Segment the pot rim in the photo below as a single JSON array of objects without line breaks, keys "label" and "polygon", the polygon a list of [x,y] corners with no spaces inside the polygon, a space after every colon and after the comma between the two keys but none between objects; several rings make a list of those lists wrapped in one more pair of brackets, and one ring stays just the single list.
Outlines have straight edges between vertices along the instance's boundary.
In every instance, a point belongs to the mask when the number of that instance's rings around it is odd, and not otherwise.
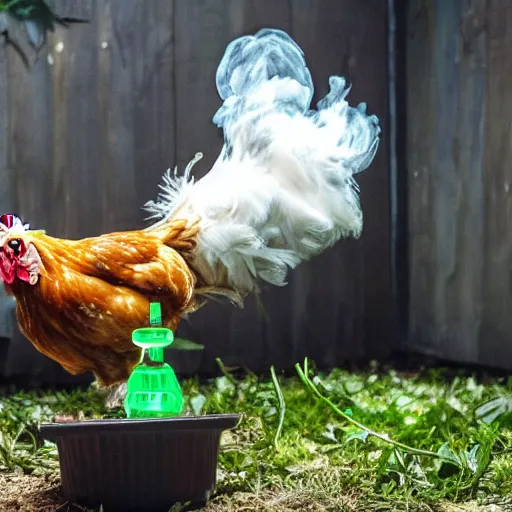
[{"label": "pot rim", "polygon": [[210,414],[212,415],[175,417],[169,418],[156,418],[130,419],[126,418],[116,419],[95,419],[72,422],[58,423],[42,423],[39,428],[41,435],[48,440],[52,440],[79,435],[93,435],[106,432],[110,433],[121,432],[125,434],[130,433],[149,431],[166,431],[170,432],[183,431],[214,430],[227,430],[236,426],[240,418],[239,414]]}]

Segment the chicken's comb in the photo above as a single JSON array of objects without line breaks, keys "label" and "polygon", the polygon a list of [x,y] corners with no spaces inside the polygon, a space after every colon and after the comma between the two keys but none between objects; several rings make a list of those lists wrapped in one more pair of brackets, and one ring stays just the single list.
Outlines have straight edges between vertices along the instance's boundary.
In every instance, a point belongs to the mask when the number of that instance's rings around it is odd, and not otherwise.
[{"label": "chicken's comb", "polygon": [[19,217],[13,214],[4,214],[0,216],[0,228],[4,229],[9,230],[15,227],[22,227],[26,230],[30,229],[29,228],[29,224],[24,225]]},{"label": "chicken's comb", "polygon": [[14,225],[16,217],[15,215],[11,214],[4,214],[0,216],[0,223],[4,225],[7,229],[11,229]]}]

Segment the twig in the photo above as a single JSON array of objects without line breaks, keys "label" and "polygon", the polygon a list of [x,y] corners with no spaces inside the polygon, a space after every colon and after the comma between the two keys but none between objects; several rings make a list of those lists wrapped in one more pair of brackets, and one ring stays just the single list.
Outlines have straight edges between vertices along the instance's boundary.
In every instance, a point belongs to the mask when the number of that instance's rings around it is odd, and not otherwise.
[{"label": "twig", "polygon": [[368,434],[373,436],[385,442],[412,454],[430,457],[443,460],[448,460],[447,458],[433,451],[414,448],[398,441],[392,439],[386,434],[379,433],[369,428],[355,420],[336,406],[331,400],[320,393],[320,392],[313,382],[309,378],[308,362],[307,357],[304,362],[304,369],[297,363],[295,366],[297,372],[304,385],[319,399],[325,403],[337,414],[350,423],[364,431]]},{"label": "twig", "polygon": [[286,407],[285,401],[282,392],[278,379],[275,372],[273,364],[270,368],[271,376],[273,385],[277,396],[279,408],[279,420],[277,429],[275,435],[274,440],[274,444],[276,451],[279,451],[278,444],[278,440],[281,434],[283,426]]}]

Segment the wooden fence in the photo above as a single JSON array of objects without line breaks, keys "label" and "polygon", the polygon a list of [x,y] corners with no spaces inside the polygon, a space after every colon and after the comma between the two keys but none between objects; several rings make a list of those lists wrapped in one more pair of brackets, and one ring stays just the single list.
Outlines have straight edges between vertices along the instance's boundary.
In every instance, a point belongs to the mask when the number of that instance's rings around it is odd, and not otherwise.
[{"label": "wooden fence", "polygon": [[[163,171],[177,164],[181,168],[200,150],[206,157],[196,168],[196,177],[205,174],[221,149],[222,137],[210,119],[221,103],[215,88],[215,71],[229,40],[267,26],[287,30],[303,48],[317,88],[316,100],[326,93],[330,74],[346,75],[354,86],[349,98],[352,103],[366,101],[370,111],[380,117],[383,128],[382,143],[372,168],[359,177],[366,225],[361,240],[342,242],[329,252],[294,271],[287,288],[267,290],[262,297],[266,315],[250,299],[241,311],[226,305],[210,304],[181,325],[179,333],[206,345],[199,368],[203,373],[215,369],[214,357],[221,357],[226,364],[243,364],[257,371],[266,371],[270,364],[288,368],[307,355],[322,365],[334,365],[360,357],[379,357],[395,346],[393,289],[391,279],[387,18],[387,2],[380,0],[149,0],[62,0],[55,2],[57,12],[89,19],[91,23],[55,31],[34,65],[28,71],[15,52],[0,45],[0,210],[16,211],[29,223],[59,237],[81,237],[144,226],[140,207],[155,195]],[[15,329],[6,365],[5,375],[27,372],[55,380],[64,378],[55,365],[33,351]]]}]

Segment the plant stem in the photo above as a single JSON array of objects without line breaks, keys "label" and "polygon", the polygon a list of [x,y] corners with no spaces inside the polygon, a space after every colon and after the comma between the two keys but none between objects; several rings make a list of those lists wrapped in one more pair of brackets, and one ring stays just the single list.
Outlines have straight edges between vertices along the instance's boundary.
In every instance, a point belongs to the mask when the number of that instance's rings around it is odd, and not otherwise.
[{"label": "plant stem", "polygon": [[220,369],[222,374],[233,384],[236,386],[236,382],[234,378],[229,372],[222,361],[218,356],[215,360]]},{"label": "plant stem", "polygon": [[295,367],[300,379],[307,388],[319,399],[325,403],[337,414],[350,423],[371,435],[383,441],[412,454],[430,457],[443,460],[447,460],[444,456],[432,451],[419,449],[412,447],[398,441],[391,439],[387,434],[383,434],[376,432],[355,420],[336,406],[331,400],[320,393],[320,392],[313,382],[309,379],[308,372],[308,361],[306,357],[304,364],[304,369],[297,363]]},{"label": "plant stem", "polygon": [[278,444],[278,440],[281,434],[283,426],[286,407],[285,401],[282,392],[278,379],[275,372],[273,364],[270,368],[270,371],[273,385],[277,396],[279,408],[279,420],[277,429],[275,435],[274,440],[274,444],[276,451],[279,451]]}]

